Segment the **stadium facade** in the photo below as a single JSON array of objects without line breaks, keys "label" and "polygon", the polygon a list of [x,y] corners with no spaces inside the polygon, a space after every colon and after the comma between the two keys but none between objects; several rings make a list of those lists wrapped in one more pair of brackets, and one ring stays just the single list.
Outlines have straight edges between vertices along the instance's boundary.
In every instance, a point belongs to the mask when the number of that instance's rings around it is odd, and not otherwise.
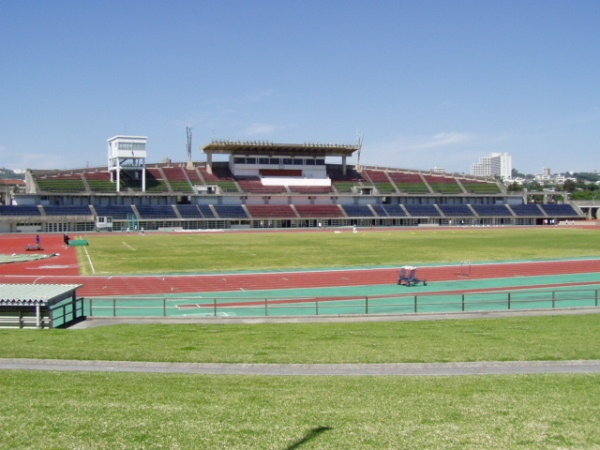
[{"label": "stadium facade", "polygon": [[586,219],[574,204],[549,202],[529,203],[523,194],[507,192],[505,186],[495,178],[349,164],[349,160],[360,150],[360,144],[279,144],[267,142],[214,140],[204,147],[205,162],[147,163],[146,137],[137,136],[116,136],[108,140],[108,167],[85,168],[69,170],[26,170],[26,188],[12,192],[9,204],[0,206],[0,232],[78,232],[144,230],[197,230],[247,228],[291,228],[357,226],[361,227],[434,226],[454,225],[475,226],[538,225]]}]

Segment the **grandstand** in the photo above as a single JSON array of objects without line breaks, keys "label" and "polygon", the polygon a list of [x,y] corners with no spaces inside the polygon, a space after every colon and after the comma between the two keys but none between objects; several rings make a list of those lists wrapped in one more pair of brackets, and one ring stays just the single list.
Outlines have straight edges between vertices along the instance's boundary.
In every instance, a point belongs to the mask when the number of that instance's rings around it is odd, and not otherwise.
[{"label": "grandstand", "polygon": [[[0,232],[86,232],[98,230],[124,231],[138,226],[148,231],[174,228],[187,230],[274,227],[278,228],[332,226],[538,225],[586,219],[580,210],[570,203],[527,203],[526,197],[518,193],[508,193],[500,182],[494,179],[390,167],[352,165],[347,162],[361,145],[315,144],[277,144],[266,142],[212,141],[204,147],[206,162],[146,163],[145,137],[118,136],[109,140],[109,166],[52,171],[27,169],[25,189],[15,189],[6,205],[0,206]],[[221,155],[223,160],[215,161],[215,155]]]}]

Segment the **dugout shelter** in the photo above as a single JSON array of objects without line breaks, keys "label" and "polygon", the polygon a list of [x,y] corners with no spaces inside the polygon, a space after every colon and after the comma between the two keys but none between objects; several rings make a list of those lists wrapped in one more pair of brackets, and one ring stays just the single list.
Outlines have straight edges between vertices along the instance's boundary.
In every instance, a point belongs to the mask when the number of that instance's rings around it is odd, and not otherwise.
[{"label": "dugout shelter", "polygon": [[65,327],[75,323],[85,318],[83,311],[83,299],[77,299],[77,289],[83,285],[75,284],[0,284],[0,328],[46,328]]}]

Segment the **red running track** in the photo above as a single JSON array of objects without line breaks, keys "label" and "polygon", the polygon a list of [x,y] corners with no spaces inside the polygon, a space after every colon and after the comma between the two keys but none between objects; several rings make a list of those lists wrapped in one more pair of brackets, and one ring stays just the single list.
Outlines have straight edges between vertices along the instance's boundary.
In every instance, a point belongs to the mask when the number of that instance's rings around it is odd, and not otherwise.
[{"label": "red running track", "polygon": [[[80,276],[75,248],[64,248],[61,235],[40,235],[45,254],[56,254],[50,258],[33,262],[0,264],[0,283],[51,284],[81,284],[78,294],[85,297],[127,295],[178,294],[208,292],[267,290],[390,284],[396,284],[399,269],[369,269],[263,273],[160,276]],[[467,266],[455,265],[418,268],[418,277],[429,282],[467,279],[482,279],[589,273],[600,273],[600,259],[587,260],[505,263]],[[35,243],[35,235],[1,235],[0,240],[0,254],[24,253],[26,245]]]}]

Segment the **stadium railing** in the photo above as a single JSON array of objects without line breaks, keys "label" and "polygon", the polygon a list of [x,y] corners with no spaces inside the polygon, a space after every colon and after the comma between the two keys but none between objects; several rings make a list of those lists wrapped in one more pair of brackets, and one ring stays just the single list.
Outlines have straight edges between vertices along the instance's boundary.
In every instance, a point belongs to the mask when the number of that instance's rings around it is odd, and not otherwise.
[{"label": "stadium railing", "polygon": [[[130,297],[97,297],[84,299],[82,314],[88,317],[245,317],[255,316],[262,317],[340,315],[383,315],[455,312],[504,311],[599,307],[600,288],[588,289],[540,289],[473,293],[433,294],[402,294],[391,296],[321,297],[279,297],[275,298],[253,297]],[[408,290],[418,289],[409,286]]]}]

